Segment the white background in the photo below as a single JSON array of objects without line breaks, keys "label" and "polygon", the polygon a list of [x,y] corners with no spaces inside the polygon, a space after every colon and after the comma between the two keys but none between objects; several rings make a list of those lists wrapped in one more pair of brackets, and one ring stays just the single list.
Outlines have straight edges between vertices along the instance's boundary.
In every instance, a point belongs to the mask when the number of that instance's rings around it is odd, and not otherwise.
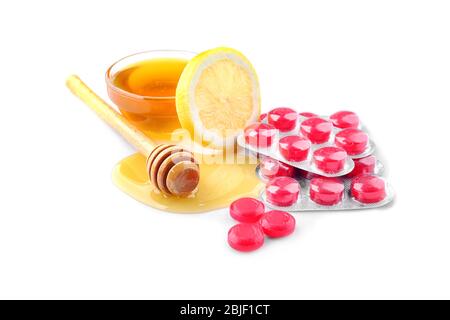
[{"label": "white background", "polygon": [[[450,8],[447,1],[139,1],[3,1],[0,5],[1,48],[0,53],[0,298],[358,298],[450,298],[450,184],[449,180],[450,34]],[[122,56],[145,50],[169,48],[201,51],[221,45],[235,47],[243,52],[253,63],[260,77],[264,110],[281,105],[293,105],[299,110],[327,114],[343,108],[355,110],[371,131],[389,167],[388,175],[397,192],[396,203],[388,209],[354,212],[296,214],[298,228],[293,236],[282,240],[268,241],[262,249],[251,254],[242,254],[231,250],[226,243],[227,230],[233,223],[224,210],[203,214],[172,214],[154,210],[131,199],[113,186],[110,176],[113,164],[134,151],[64,87],[65,77],[76,72],[101,95],[106,98],[103,76],[108,65]]]}]

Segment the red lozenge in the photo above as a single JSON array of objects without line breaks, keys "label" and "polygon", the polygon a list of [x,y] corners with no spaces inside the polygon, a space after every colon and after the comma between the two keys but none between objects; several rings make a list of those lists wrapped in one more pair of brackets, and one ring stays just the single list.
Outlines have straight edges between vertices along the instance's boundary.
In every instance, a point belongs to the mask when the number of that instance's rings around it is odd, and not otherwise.
[{"label": "red lozenge", "polygon": [[300,192],[300,186],[298,182],[294,179],[289,177],[278,177],[273,179],[268,182],[265,189],[267,201],[275,205],[284,207],[289,206],[295,203],[298,199]]},{"label": "red lozenge", "polygon": [[311,142],[307,138],[296,135],[291,136],[285,136],[279,140],[279,150],[281,154],[286,160],[291,161],[297,162],[306,160],[308,156],[311,146]]},{"label": "red lozenge", "polygon": [[271,146],[277,133],[277,131],[272,125],[263,123],[256,123],[247,127],[244,131],[244,135],[246,143],[256,147],[267,147]]},{"label": "red lozenge", "polygon": [[268,236],[272,238],[276,238],[283,237],[289,235],[294,232],[296,224],[295,218],[287,212],[277,210],[273,210],[264,214],[260,222],[263,232]]},{"label": "red lozenge", "polygon": [[294,167],[277,160],[270,157],[263,157],[260,162],[260,171],[263,177],[270,179],[276,177],[282,176],[293,177],[295,173]]},{"label": "red lozenge", "polygon": [[330,116],[330,119],[335,127],[343,129],[346,128],[356,128],[358,127],[360,122],[359,118],[356,113],[349,111],[339,111]]},{"label": "red lozenge", "polygon": [[369,138],[367,133],[358,129],[353,128],[344,129],[335,135],[335,142],[336,146],[340,147],[346,151],[350,155],[355,155],[363,153],[366,149],[369,143]]},{"label": "red lozenge", "polygon": [[349,177],[355,177],[359,175],[366,174],[373,174],[375,171],[377,160],[375,156],[371,155],[366,157],[358,159],[353,159],[355,165],[353,170],[349,173],[346,175]]},{"label": "red lozenge", "polygon": [[375,175],[361,175],[355,178],[354,178],[351,184],[351,194],[354,199],[362,203],[374,203],[382,201],[386,196],[386,186],[385,181],[381,178]]},{"label": "red lozenge", "polygon": [[309,139],[312,143],[317,144],[321,144],[326,142],[329,140],[332,130],[333,126],[331,122],[327,120],[317,117],[313,117],[305,120],[301,123],[300,127],[300,131],[302,135]]},{"label": "red lozenge", "polygon": [[279,107],[281,108],[276,108],[272,110],[268,113],[268,123],[272,125],[277,129],[278,129],[282,132],[286,132],[291,131],[296,127],[296,123],[298,119],[298,115],[296,111],[290,108],[284,107]]},{"label": "red lozenge", "polygon": [[313,161],[316,167],[326,173],[336,173],[344,169],[345,164],[347,156],[346,151],[340,148],[336,147],[324,147],[314,151],[313,156]]},{"label": "red lozenge", "polygon": [[236,220],[243,223],[253,223],[258,222],[261,218],[265,211],[265,207],[263,203],[258,200],[253,198],[245,197],[246,198],[241,198],[231,203],[229,210],[231,217]]},{"label": "red lozenge", "polygon": [[343,183],[339,178],[315,177],[310,182],[310,199],[318,204],[327,206],[334,205],[338,204],[342,200],[345,188]]},{"label": "red lozenge", "polygon": [[230,229],[228,233],[228,242],[231,247],[236,250],[246,252],[253,251],[259,249],[264,243],[264,234],[260,225],[258,224],[237,224]]}]

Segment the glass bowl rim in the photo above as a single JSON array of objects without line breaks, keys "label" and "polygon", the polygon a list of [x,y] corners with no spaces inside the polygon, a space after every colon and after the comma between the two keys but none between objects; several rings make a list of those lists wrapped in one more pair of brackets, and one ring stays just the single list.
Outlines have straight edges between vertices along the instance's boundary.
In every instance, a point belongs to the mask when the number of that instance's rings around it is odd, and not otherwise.
[{"label": "glass bowl rim", "polygon": [[192,59],[197,53],[192,51],[185,50],[163,49],[160,50],[151,50],[143,51],[125,56],[118,60],[113,63],[106,71],[105,78],[108,88],[115,91],[120,94],[126,96],[136,99],[143,100],[164,100],[175,99],[177,96],[148,96],[136,94],[125,90],[118,87],[113,83],[111,76],[111,72],[113,68],[124,61],[137,56],[149,54],[155,54],[154,58],[158,58],[158,54],[162,59],[166,56],[163,54],[177,54],[184,55],[188,58],[186,60]]}]

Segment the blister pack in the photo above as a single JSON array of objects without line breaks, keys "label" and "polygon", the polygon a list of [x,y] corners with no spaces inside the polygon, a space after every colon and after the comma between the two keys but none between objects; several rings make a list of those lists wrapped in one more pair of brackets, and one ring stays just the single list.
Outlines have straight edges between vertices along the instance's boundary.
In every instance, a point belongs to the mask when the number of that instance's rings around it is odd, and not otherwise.
[{"label": "blister pack", "polygon": [[271,209],[294,212],[303,211],[369,209],[383,206],[391,202],[394,197],[393,188],[385,178],[381,176],[384,168],[374,153],[374,143],[370,141],[367,131],[362,126],[357,115],[349,111],[340,111],[329,117],[320,117],[310,113],[298,113],[289,108],[277,108],[260,118],[261,122],[251,125],[238,139],[239,145],[259,154],[261,161],[255,172],[267,185],[260,195],[261,200]]},{"label": "blister pack", "polygon": [[344,175],[352,171],[354,167],[354,159],[364,158],[372,154],[375,150],[375,146],[362,126],[357,115],[352,112],[346,111],[338,112],[329,117],[320,117],[310,113],[299,113],[289,108],[275,108],[266,115],[262,115],[259,122],[248,126],[243,133],[238,137],[237,141],[240,146],[264,156],[268,156],[277,160],[282,161],[296,168],[328,177],[336,177]]},{"label": "blister pack", "polygon": [[271,158],[262,159],[260,165],[256,168],[256,173],[260,179],[266,183],[265,189],[261,192],[260,197],[267,207],[278,210],[283,210],[292,212],[301,211],[368,209],[384,206],[393,200],[394,194],[392,187],[385,178],[381,177],[383,166],[379,161],[375,160],[375,155],[359,159],[356,163],[355,169],[350,173],[342,177],[325,177],[309,172],[296,169]]}]

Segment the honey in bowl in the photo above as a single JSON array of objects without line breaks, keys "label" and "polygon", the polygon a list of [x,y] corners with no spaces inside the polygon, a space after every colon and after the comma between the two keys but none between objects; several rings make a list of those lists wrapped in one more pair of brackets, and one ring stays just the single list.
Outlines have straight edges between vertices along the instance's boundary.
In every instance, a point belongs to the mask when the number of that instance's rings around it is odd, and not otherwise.
[{"label": "honey in bowl", "polygon": [[[156,98],[162,99],[175,96],[176,88],[179,78],[188,60],[173,58],[157,58],[147,60],[133,64],[115,74],[112,80],[115,86],[129,92],[140,96]],[[162,115],[171,114],[176,115],[175,106],[172,104],[167,104],[162,111]]]},{"label": "honey in bowl", "polygon": [[108,94],[111,100],[116,104],[123,115],[142,131],[146,132],[151,138],[158,140],[169,140],[172,132],[180,127],[176,111],[175,98],[175,93],[178,81],[183,70],[187,63],[195,54],[187,51],[169,51],[150,51],[137,54],[126,57],[113,64],[107,71],[106,79]]}]

